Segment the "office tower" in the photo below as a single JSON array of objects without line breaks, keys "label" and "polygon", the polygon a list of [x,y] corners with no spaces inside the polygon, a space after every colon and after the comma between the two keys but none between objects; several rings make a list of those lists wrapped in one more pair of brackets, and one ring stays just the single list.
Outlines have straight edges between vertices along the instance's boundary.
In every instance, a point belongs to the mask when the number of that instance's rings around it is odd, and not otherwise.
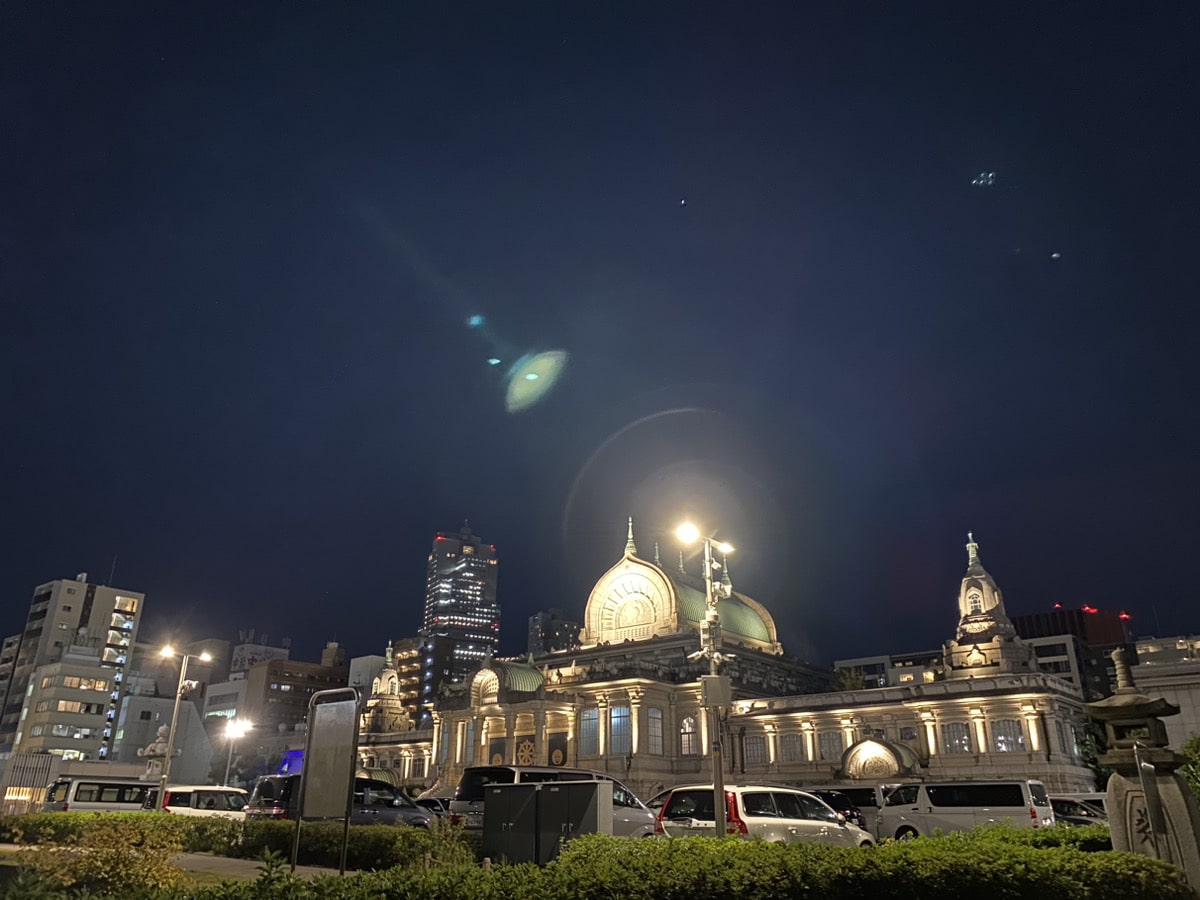
[{"label": "office tower", "polygon": [[442,683],[461,683],[482,661],[493,656],[499,641],[500,612],[497,600],[497,562],[494,545],[484,544],[465,524],[458,533],[438,533],[433,541],[427,567],[426,597],[422,634],[425,639],[425,656],[423,664],[422,705],[432,702]]},{"label": "office tower", "polygon": [[[29,683],[40,666],[63,662],[69,648],[77,655],[87,651],[95,657],[97,671],[109,687],[103,698],[106,726],[115,722],[130,650],[136,638],[144,601],[143,593],[118,589],[87,582],[87,573],[81,573],[73,580],[63,578],[35,587],[25,626],[21,633],[5,640],[0,660],[0,693],[3,697],[0,713],[0,756],[6,757],[14,750]],[[107,758],[112,746],[112,728],[105,727],[100,734],[80,739],[80,750],[89,758]],[[63,721],[42,723],[50,727],[71,725],[68,707],[63,707]],[[55,673],[54,677],[79,677],[72,668],[71,674]]]}]

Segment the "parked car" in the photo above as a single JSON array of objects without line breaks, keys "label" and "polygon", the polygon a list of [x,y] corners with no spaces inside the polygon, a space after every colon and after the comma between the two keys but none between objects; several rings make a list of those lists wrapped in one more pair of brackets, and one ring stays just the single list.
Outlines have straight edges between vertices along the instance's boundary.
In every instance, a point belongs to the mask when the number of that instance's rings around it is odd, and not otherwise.
[{"label": "parked car", "polygon": [[443,817],[448,817],[450,814],[450,797],[418,797],[414,802],[419,806],[428,810],[436,816]]},{"label": "parked car", "polygon": [[843,793],[860,811],[865,822],[864,828],[878,840],[882,839],[878,829],[879,811],[882,807],[888,794],[898,785],[894,783],[855,783],[851,784],[829,784],[812,786],[804,785],[802,789],[811,792],[826,790],[833,790]]},{"label": "parked car", "polygon": [[645,801],[645,805],[656,815],[668,798],[671,792],[671,788],[659,792],[653,796],[650,800]]},{"label": "parked car", "polygon": [[[169,785],[166,790],[166,812],[190,816],[215,817],[244,820],[248,794],[244,789],[206,785]],[[152,811],[160,808],[158,801],[158,787],[148,791],[142,806],[144,810]]]},{"label": "parked car", "polygon": [[879,819],[879,835],[881,839],[894,838],[901,840],[931,834],[936,831],[946,832],[971,830],[978,825],[1003,822],[1019,828],[1037,828],[1054,824],[1054,813],[1043,784],[1039,781],[1010,781],[990,782],[953,781],[943,782],[899,785],[887,797]]},{"label": "parked car", "polygon": [[837,812],[842,813],[849,822],[870,833],[864,813],[846,794],[840,791],[823,789],[813,789],[808,792],[816,796]]},{"label": "parked car", "polygon": [[563,767],[494,765],[468,767],[464,769],[451,802],[451,821],[462,826],[469,831],[481,831],[483,826],[485,787],[491,784],[507,784],[561,781],[599,780],[611,783],[613,791],[613,834],[618,836],[651,837],[655,832],[655,816],[631,790],[608,774],[585,769],[573,769]]},{"label": "parked car", "polygon": [[[398,788],[385,782],[365,777],[355,777],[350,820],[351,824],[399,824],[429,828],[434,817],[432,811],[418,806]],[[296,819],[300,813],[300,774],[262,776],[256,781],[246,807],[246,817],[252,818]]]},{"label": "parked car", "polygon": [[1106,804],[1107,796],[1106,792],[1066,792],[1064,793],[1054,793],[1050,794],[1051,800],[1058,799],[1069,799],[1087,803],[1090,806],[1094,807],[1107,816]]},{"label": "parked car", "polygon": [[[848,847],[866,847],[876,843],[871,835],[834,810],[818,797],[805,791],[780,786],[752,784],[725,786],[727,833],[777,843],[795,843],[806,842]],[[669,837],[710,836],[715,835],[714,790],[711,784],[674,787],[658,814],[655,830]]]},{"label": "parked car", "polygon": [[1079,826],[1098,824],[1108,825],[1108,819],[1104,812],[1091,804],[1069,798],[1051,796],[1050,800],[1054,813],[1056,823]]}]

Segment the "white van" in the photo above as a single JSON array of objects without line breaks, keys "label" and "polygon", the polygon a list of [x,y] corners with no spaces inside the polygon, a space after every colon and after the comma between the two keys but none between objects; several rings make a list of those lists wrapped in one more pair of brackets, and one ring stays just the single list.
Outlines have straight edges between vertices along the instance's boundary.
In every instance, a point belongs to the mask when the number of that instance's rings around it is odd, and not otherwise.
[{"label": "white van", "polygon": [[884,840],[891,838],[902,840],[939,832],[966,831],[983,824],[1004,823],[1020,828],[1035,828],[1054,825],[1054,814],[1044,785],[1038,781],[1009,781],[983,782],[963,781],[898,785],[889,793],[879,813],[879,837]]},{"label": "white van", "polygon": [[157,786],[153,783],[135,779],[101,776],[63,776],[49,786],[43,808],[44,812],[113,811],[141,811],[148,792]]}]

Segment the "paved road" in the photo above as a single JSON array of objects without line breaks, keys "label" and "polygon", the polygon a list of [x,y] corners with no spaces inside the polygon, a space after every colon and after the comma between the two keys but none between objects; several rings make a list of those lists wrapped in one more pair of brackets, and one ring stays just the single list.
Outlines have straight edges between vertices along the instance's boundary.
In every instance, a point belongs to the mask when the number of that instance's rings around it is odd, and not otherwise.
[{"label": "paved road", "polygon": [[[213,873],[223,877],[246,879],[255,879],[261,874],[262,860],[242,859],[199,853],[183,853],[172,860],[173,864],[187,871]],[[297,866],[295,875],[307,879],[322,876],[338,875],[338,869],[312,866]],[[283,871],[290,871],[290,866],[285,864]],[[353,870],[346,873],[353,874]]]},{"label": "paved road", "polygon": [[[187,871],[209,873],[222,877],[253,880],[260,876],[263,863],[259,860],[233,858],[203,853],[183,853],[171,860],[175,865]],[[337,875],[338,869],[313,866],[297,866],[296,875],[306,879],[322,876]],[[9,844],[0,844],[0,855],[7,859],[12,859],[20,849],[19,845]],[[285,865],[284,871],[290,871],[290,866]]]}]

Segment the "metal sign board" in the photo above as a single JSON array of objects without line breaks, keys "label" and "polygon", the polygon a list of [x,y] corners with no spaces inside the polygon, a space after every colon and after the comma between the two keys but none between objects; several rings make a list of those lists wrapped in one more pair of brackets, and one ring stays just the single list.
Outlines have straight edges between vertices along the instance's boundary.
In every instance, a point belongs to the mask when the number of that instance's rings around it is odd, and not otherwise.
[{"label": "metal sign board", "polygon": [[308,728],[308,742],[303,769],[302,818],[344,818],[348,816],[351,791],[356,765],[358,710],[357,697],[315,704],[310,709]]}]

